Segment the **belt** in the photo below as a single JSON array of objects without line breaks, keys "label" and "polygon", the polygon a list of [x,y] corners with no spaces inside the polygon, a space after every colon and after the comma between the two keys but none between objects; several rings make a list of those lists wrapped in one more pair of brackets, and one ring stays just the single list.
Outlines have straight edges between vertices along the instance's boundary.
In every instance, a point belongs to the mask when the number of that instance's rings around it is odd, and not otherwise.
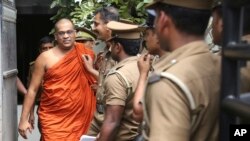
[{"label": "belt", "polygon": [[96,104],[96,109],[99,113],[103,114],[105,110],[105,108],[103,104]]}]

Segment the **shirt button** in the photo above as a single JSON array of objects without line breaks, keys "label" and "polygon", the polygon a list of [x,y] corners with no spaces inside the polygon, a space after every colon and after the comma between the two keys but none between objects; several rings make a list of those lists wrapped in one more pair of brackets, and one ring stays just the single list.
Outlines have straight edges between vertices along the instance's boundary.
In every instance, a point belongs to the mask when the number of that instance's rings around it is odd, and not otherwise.
[{"label": "shirt button", "polygon": [[171,64],[175,64],[177,62],[174,58],[172,61],[171,59]]}]

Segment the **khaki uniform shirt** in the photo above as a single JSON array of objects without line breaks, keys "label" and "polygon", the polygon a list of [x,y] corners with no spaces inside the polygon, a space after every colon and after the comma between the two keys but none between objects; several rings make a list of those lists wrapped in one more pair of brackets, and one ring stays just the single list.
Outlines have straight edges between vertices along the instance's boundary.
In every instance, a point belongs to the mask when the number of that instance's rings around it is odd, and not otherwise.
[{"label": "khaki uniform shirt", "polygon": [[96,94],[97,102],[96,113],[95,111],[94,117],[92,121],[89,129],[87,134],[92,136],[96,136],[100,131],[100,129],[102,125],[104,118],[104,106],[105,102],[103,98],[104,96],[104,89],[103,84],[106,76],[110,70],[116,63],[112,58],[109,51],[106,49],[102,54],[101,62],[97,62],[100,64],[99,68],[99,72],[98,85]]},{"label": "khaki uniform shirt", "polygon": [[[145,115],[149,118],[149,122],[144,130],[149,138],[150,141],[214,141],[218,140],[218,123],[219,119],[218,115],[219,105],[219,94],[220,82],[219,69],[216,68],[217,64],[217,60],[211,55],[205,42],[201,41],[196,41],[185,45],[166,56],[162,57],[155,67],[156,72],[167,72],[172,74],[179,78],[189,89],[191,92],[197,107],[194,111],[191,111],[189,102],[186,97],[178,87],[169,80],[165,78],[161,78],[153,80],[154,75],[150,77],[147,89],[144,98],[144,102],[146,109],[144,109]],[[198,116],[196,119],[193,127],[191,127],[191,120],[193,113]]]},{"label": "khaki uniform shirt", "polygon": [[107,50],[106,50],[103,55],[104,56],[101,63],[99,64],[101,64],[99,70],[98,87],[96,95],[97,99],[97,103],[100,104],[104,104],[105,102],[103,100],[103,95],[104,91],[103,87],[103,83],[106,76],[112,67],[115,66],[116,62],[112,59],[110,52]]},{"label": "khaki uniform shirt", "polygon": [[[133,107],[133,101],[132,101],[139,77],[139,71],[137,65],[137,58],[136,56],[134,57],[130,57],[120,62],[113,68],[112,69],[110,73],[105,80],[104,84],[106,105],[120,105],[125,107],[120,124],[119,128],[118,129],[115,141],[126,141],[133,140],[136,136],[138,134],[137,130],[138,130],[139,123],[138,123],[132,119]],[[112,73],[113,70],[117,70],[126,78],[128,83],[130,84],[132,88],[130,90],[131,93],[128,93],[128,87],[126,83],[122,77],[117,73]]]}]

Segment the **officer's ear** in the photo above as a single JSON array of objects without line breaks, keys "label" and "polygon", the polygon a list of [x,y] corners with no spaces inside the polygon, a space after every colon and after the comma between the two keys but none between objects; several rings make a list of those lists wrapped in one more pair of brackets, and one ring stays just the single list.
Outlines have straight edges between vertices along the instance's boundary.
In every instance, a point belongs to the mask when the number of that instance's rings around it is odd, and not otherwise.
[{"label": "officer's ear", "polygon": [[222,33],[223,27],[223,18],[219,18],[218,21],[218,29],[220,33]]},{"label": "officer's ear", "polygon": [[157,17],[155,21],[156,27],[157,27],[159,31],[162,31],[166,29],[164,28],[168,28],[170,18],[169,15],[167,15],[164,11],[160,10],[159,9]]},{"label": "officer's ear", "polygon": [[122,45],[118,42],[116,44],[118,51],[121,51],[123,49]]}]

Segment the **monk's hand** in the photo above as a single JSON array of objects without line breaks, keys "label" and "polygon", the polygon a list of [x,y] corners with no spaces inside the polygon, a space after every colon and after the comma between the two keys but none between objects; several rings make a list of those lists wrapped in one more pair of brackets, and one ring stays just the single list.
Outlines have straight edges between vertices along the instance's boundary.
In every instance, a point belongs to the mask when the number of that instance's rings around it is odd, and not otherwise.
[{"label": "monk's hand", "polygon": [[29,122],[31,125],[32,129],[34,129],[35,118],[34,113],[35,112],[31,112],[29,118]]},{"label": "monk's hand", "polygon": [[89,54],[85,54],[83,55],[82,56],[82,60],[83,58],[85,68],[89,71],[91,71],[93,68],[94,70],[93,65],[93,61],[90,55]]},{"label": "monk's hand", "polygon": [[139,55],[138,58],[139,56],[138,61],[137,63],[140,74],[148,74],[149,71],[151,67],[151,58],[150,60],[151,56],[149,54],[145,54],[143,55]]},{"label": "monk's hand", "polygon": [[25,139],[27,139],[27,135],[26,133],[27,129],[31,134],[32,128],[31,124],[27,121],[20,121],[18,129],[19,134]]}]

